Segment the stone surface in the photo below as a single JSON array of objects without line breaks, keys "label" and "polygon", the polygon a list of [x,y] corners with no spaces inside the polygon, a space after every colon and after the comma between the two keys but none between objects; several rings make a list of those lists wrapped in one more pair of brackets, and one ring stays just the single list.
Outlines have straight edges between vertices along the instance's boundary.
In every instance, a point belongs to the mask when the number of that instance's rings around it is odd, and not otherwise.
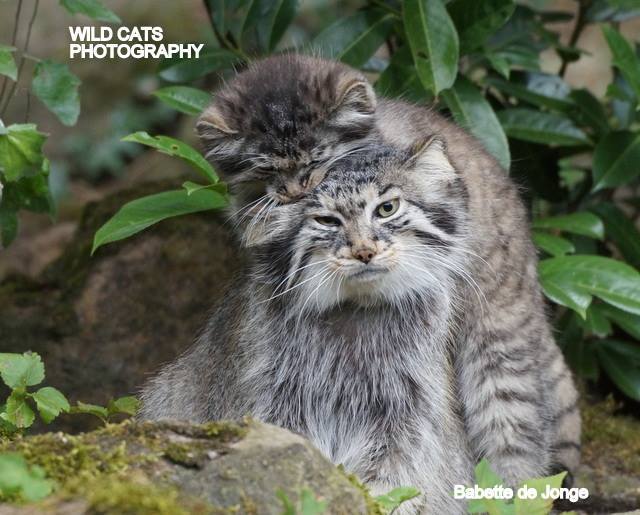
[{"label": "stone surface", "polygon": [[58,487],[52,496],[37,504],[23,507],[0,505],[0,515],[41,513],[48,514],[139,514],[170,515],[186,513],[212,514],[217,513],[278,514],[283,512],[283,495],[297,507],[303,490],[308,490],[316,499],[326,503],[326,514],[369,514],[379,513],[376,505],[359,485],[320,455],[306,440],[285,430],[253,421],[240,423],[218,423],[199,425],[179,423],[125,423],[77,436],[52,433],[19,439],[11,443],[0,444],[0,450],[17,450],[24,453],[30,461],[43,467],[49,477],[56,479]]}]

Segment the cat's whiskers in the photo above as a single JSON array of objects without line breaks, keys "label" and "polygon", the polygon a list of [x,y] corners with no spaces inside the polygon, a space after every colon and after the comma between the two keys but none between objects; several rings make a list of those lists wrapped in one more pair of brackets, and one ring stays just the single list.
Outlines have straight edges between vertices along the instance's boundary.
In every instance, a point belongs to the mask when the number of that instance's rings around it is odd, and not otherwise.
[{"label": "cat's whiskers", "polygon": [[312,276],[277,294],[273,295],[269,298],[265,300],[257,302],[260,304],[268,302],[278,297],[282,296],[307,283],[315,279],[319,276],[323,274],[329,269],[324,265],[322,269]]}]

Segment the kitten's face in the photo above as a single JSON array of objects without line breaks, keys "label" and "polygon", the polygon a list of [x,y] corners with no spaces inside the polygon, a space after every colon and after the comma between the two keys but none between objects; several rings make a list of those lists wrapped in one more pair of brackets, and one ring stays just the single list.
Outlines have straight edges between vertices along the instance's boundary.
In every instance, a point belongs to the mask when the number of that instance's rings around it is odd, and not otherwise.
[{"label": "kitten's face", "polygon": [[[204,111],[198,123],[198,130],[205,148],[205,155],[221,173],[229,184],[234,197],[234,210],[249,207],[244,214],[250,216],[258,212],[269,200],[284,203],[296,201],[319,184],[332,160],[357,149],[374,128],[375,96],[371,87],[360,73],[341,64],[298,55],[282,55],[260,61],[238,75],[217,93],[211,106]],[[252,206],[248,205],[263,196],[264,200]]]},{"label": "kitten's face", "polygon": [[446,293],[448,284],[464,264],[466,189],[447,159],[441,143],[429,142],[417,154],[382,146],[337,162],[323,182],[305,198],[293,204],[274,207],[261,222],[253,226],[254,234],[249,235],[256,247],[256,261],[260,278],[275,286],[273,296],[285,298],[291,312],[323,311],[347,301],[362,305],[389,303],[400,306],[407,298]]}]

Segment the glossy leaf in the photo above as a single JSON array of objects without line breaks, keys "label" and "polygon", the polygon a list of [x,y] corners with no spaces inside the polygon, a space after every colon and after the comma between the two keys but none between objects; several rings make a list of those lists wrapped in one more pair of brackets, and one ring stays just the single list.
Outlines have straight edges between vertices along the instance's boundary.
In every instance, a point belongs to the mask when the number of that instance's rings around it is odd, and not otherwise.
[{"label": "glossy leaf", "polygon": [[71,72],[66,64],[58,63],[48,60],[43,60],[36,65],[31,85],[32,92],[40,99],[50,111],[54,113],[63,124],[67,126],[75,125],[80,112],[80,99],[78,89],[81,83],[80,79]]},{"label": "glossy leaf", "polygon": [[[585,322],[573,312],[568,312],[565,316],[565,323],[560,327],[560,331],[557,336],[557,340],[571,369],[585,379],[597,380],[599,376],[599,368],[595,346],[592,342],[584,339],[584,333],[583,329]],[[595,306],[593,305],[588,308],[590,312]]]},{"label": "glossy leaf", "polygon": [[[486,458],[483,458],[476,466],[474,470],[475,474],[475,483],[481,488],[492,488],[496,486],[504,484],[504,480],[494,472]],[[487,513],[490,515],[503,515],[504,502],[493,498],[484,498],[469,500],[468,507],[468,513]]]},{"label": "glossy leaf", "polygon": [[601,256],[589,255],[576,255],[550,258],[543,260],[539,264],[539,275],[543,290],[548,297],[555,302],[572,308],[585,319],[587,309],[591,302],[592,296],[596,296],[608,303],[630,313],[640,314],[640,273],[628,265],[619,261]]},{"label": "glossy leaf", "polygon": [[634,51],[631,45],[615,28],[605,25],[602,28],[603,32],[613,56],[613,65],[617,67],[620,72],[634,90],[636,97],[640,98],[640,60]]},{"label": "glossy leaf", "polygon": [[36,403],[40,415],[45,422],[49,423],[57,417],[62,411],[67,412],[71,409],[69,403],[65,396],[58,390],[52,387],[44,387],[32,394],[32,397]]},{"label": "glossy leaf", "polygon": [[536,229],[556,229],[562,231],[581,235],[597,239],[604,239],[604,225],[600,218],[589,212],[577,212],[566,215],[562,215],[550,217],[534,219],[531,226]]},{"label": "glossy leaf", "polygon": [[15,61],[12,54],[15,48],[10,46],[0,45],[0,75],[8,77],[15,81],[17,80],[17,69]]},{"label": "glossy leaf", "polygon": [[637,401],[640,401],[640,345],[616,340],[604,340],[598,343],[598,354],[599,360],[608,375],[623,393]]},{"label": "glossy leaf", "polygon": [[140,198],[126,204],[108,221],[95,233],[92,253],[102,245],[129,237],[162,220],[172,217],[225,207],[227,203],[226,197],[215,191],[205,189],[188,194],[185,190],[169,191]]},{"label": "glossy leaf", "polygon": [[591,208],[603,221],[606,229],[607,237],[614,242],[617,247],[628,262],[635,267],[640,269],[640,232],[632,221],[623,211],[613,204],[609,203],[601,203]]},{"label": "glossy leaf", "polygon": [[530,73],[529,84],[519,84],[514,82],[510,82],[497,78],[489,78],[485,81],[490,85],[507,94],[531,104],[560,111],[567,111],[574,106],[573,101],[569,98],[568,93],[561,85],[567,86],[558,76],[548,76],[538,73]]},{"label": "glossy leaf", "polygon": [[34,124],[15,124],[7,127],[0,131],[0,174],[3,174],[7,181],[16,181],[28,174],[33,173],[41,169],[43,161],[42,148],[47,136],[43,133],[39,132]]},{"label": "glossy leaf", "polygon": [[606,304],[600,304],[596,307],[600,312],[628,334],[640,342],[640,315],[635,315]]},{"label": "glossy leaf", "polygon": [[441,91],[452,86],[456,78],[458,68],[459,50],[458,36],[452,21],[441,0],[404,0],[402,9],[404,26],[418,75],[426,89],[436,95]]},{"label": "glossy leaf", "polygon": [[570,92],[570,97],[574,104],[573,118],[578,120],[578,122],[591,127],[598,133],[603,134],[609,131],[610,127],[607,119],[608,117],[602,104],[591,92],[586,89],[577,89]]},{"label": "glossy leaf", "polygon": [[204,91],[195,88],[183,86],[169,86],[158,90],[152,93],[164,103],[177,110],[185,114],[194,115],[200,114],[207,106],[211,101],[211,95]]},{"label": "glossy leaf", "polygon": [[515,6],[512,0],[455,0],[447,4],[447,9],[453,21],[459,35],[461,52],[466,53],[482,46],[488,38],[496,32],[510,17],[513,13]]},{"label": "glossy leaf", "polygon": [[228,50],[217,48],[208,48],[204,47],[202,50],[198,59],[177,57],[163,60],[159,68],[159,75],[162,79],[172,82],[186,83],[191,82],[212,72],[230,68],[237,60],[236,56]]},{"label": "glossy leaf", "polygon": [[136,132],[125,137],[122,141],[127,141],[134,142],[149,146],[165,154],[172,156],[179,157],[187,162],[212,183],[216,183],[220,180],[211,166],[200,153],[185,143],[170,137],[164,136],[151,136],[145,132]]},{"label": "glossy leaf", "polygon": [[268,49],[272,52],[295,17],[298,5],[298,0],[273,0],[271,3],[272,5],[269,17],[270,22],[269,43]]},{"label": "glossy leaf", "polygon": [[585,328],[590,333],[600,338],[604,338],[611,335],[613,329],[610,321],[600,309],[601,304],[591,304],[586,313],[586,318],[583,322]]},{"label": "glossy leaf", "polygon": [[508,142],[503,130],[491,106],[474,84],[460,74],[452,89],[443,91],[442,96],[457,122],[466,128],[482,142],[486,150],[495,157],[498,162],[504,169],[509,170],[510,164],[510,156]]},{"label": "glossy leaf", "polygon": [[590,141],[587,135],[567,118],[556,114],[521,108],[513,108],[498,112],[498,117],[507,135],[516,139],[555,146],[573,146],[588,145]]},{"label": "glossy leaf", "polygon": [[376,91],[384,96],[397,97],[406,98],[408,100],[421,103],[427,102],[431,95],[426,91],[415,70],[410,50],[408,46],[403,46],[393,55],[387,67],[380,75],[375,85]]},{"label": "glossy leaf", "polygon": [[103,5],[103,3],[98,0],[60,0],[60,4],[71,14],[82,14],[94,20],[109,23],[121,23],[120,18],[114,13]]},{"label": "glossy leaf", "polygon": [[628,183],[640,175],[640,133],[621,131],[610,133],[598,142],[595,149],[593,159],[593,190],[595,191]]},{"label": "glossy leaf", "polygon": [[575,252],[575,247],[570,241],[558,236],[541,231],[532,231],[532,238],[535,245],[549,254],[553,256],[560,256]]},{"label": "glossy leaf", "polygon": [[340,19],[325,29],[313,40],[312,47],[324,57],[339,60],[354,67],[362,67],[384,43],[393,26],[394,18],[391,14],[375,10],[361,10],[353,15]]},{"label": "glossy leaf", "polygon": [[31,352],[27,352],[22,354],[12,353],[0,353],[0,375],[7,386],[13,389],[36,385],[40,383],[44,380],[44,365],[39,355]]}]

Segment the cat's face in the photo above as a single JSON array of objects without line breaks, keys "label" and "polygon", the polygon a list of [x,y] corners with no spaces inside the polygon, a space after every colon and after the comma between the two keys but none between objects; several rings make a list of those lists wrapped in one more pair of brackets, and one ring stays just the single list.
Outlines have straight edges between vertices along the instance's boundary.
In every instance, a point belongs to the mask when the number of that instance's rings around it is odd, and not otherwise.
[{"label": "cat's face", "polygon": [[[339,63],[302,56],[288,54],[269,58],[256,63],[238,75],[214,95],[213,103],[203,113],[197,126],[205,150],[205,154],[227,181],[234,196],[234,209],[249,208],[242,214],[249,215],[257,213],[269,201],[281,203],[294,202],[319,184],[331,163],[338,156],[343,156],[362,146],[364,140],[374,129],[375,96],[369,83],[360,73]],[[263,196],[263,200],[249,205]]]},{"label": "cat's face", "polygon": [[247,242],[255,248],[255,259],[258,278],[273,285],[273,298],[286,298],[291,311],[325,310],[347,301],[367,306],[383,302],[401,305],[410,297],[421,297],[447,292],[450,281],[464,268],[464,253],[466,205],[466,190],[459,176],[451,166],[440,140],[425,142],[419,150],[406,151],[380,146],[337,162],[322,183],[306,197],[293,204],[276,206],[264,214],[264,218],[248,227]]}]

